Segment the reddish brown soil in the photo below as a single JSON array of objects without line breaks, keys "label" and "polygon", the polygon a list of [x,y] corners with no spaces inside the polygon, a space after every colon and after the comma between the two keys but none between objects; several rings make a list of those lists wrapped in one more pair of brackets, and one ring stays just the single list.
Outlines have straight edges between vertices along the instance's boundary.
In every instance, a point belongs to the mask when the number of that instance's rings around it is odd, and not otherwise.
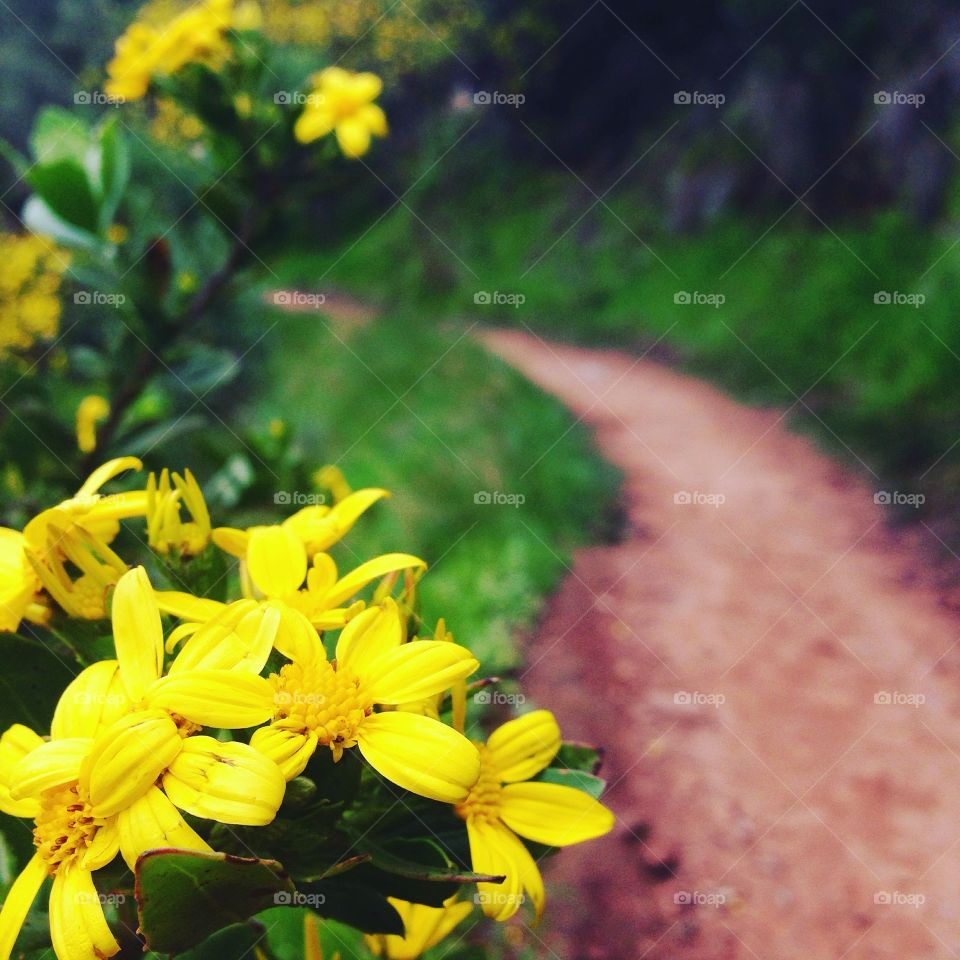
[{"label": "reddish brown soil", "polygon": [[[488,337],[488,346],[566,404],[593,429],[601,452],[624,471],[628,528],[622,544],[580,550],[528,651],[524,685],[537,701],[555,709],[567,737],[605,744],[608,800],[619,820],[611,837],[565,851],[548,869],[554,903],[540,937],[561,960],[640,960],[750,958],[769,960],[905,960],[960,957],[960,622],[924,583],[920,554],[887,530],[870,488],[842,473],[807,442],[785,430],[777,412],[745,408],[703,383],[623,354],[551,345],[520,333],[497,332]],[[678,491],[724,496],[722,505],[674,503]]]}]

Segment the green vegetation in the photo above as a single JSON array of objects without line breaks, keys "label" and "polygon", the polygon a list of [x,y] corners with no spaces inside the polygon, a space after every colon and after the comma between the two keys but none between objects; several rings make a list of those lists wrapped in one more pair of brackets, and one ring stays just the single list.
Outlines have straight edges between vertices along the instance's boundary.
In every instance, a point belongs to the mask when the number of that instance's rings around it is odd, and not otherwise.
[{"label": "green vegetation", "polygon": [[[613,194],[600,203],[586,191],[572,196],[568,183],[540,181],[537,187],[515,186],[508,193],[491,182],[445,208],[432,203],[429,194],[411,203],[416,213],[398,206],[367,234],[352,238],[329,259],[323,283],[375,294],[386,304],[416,291],[420,314],[527,327],[550,335],[590,343],[609,343],[668,356],[752,403],[788,407],[793,422],[864,473],[879,488],[926,493],[928,509],[947,502],[960,476],[960,447],[954,447],[960,415],[960,323],[960,259],[951,231],[926,229],[893,212],[830,230],[795,216],[777,220],[722,222],[693,235],[669,235],[630,193]],[[523,295],[522,306],[473,303],[476,291]],[[720,305],[674,303],[677,293],[723,295]],[[375,265],[398,260],[401,249],[407,253],[402,270],[378,272]],[[923,303],[875,303],[876,295],[887,293],[892,300],[922,296]],[[427,236],[421,217],[449,249]],[[413,249],[424,251],[418,260],[408,256]]]}]

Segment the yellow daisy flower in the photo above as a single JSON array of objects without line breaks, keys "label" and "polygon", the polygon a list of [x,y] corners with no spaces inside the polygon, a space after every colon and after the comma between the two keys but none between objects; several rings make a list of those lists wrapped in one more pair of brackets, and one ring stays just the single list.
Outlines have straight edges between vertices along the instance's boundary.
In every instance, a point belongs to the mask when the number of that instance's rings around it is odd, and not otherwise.
[{"label": "yellow daisy flower", "polygon": [[400,615],[394,600],[388,600],[359,614],[342,630],[336,645],[336,661],[329,662],[317,632],[301,617],[302,631],[280,651],[291,661],[270,677],[273,696],[261,706],[272,710],[271,724],[256,731],[250,744],[278,763],[288,780],[300,774],[318,747],[329,747],[336,762],[345,750],[357,746],[368,763],[388,780],[424,797],[452,803],[464,801],[480,770],[477,750],[463,735],[433,718],[392,710],[376,712],[375,705],[391,706],[425,698],[473,672],[479,664],[467,650],[454,644],[425,641],[403,642]]},{"label": "yellow daisy flower", "polygon": [[537,710],[505,723],[492,733],[485,744],[478,744],[482,770],[467,798],[456,806],[456,813],[466,821],[473,869],[477,872],[507,876],[502,885],[478,882],[478,900],[487,916],[503,922],[515,914],[527,895],[532,900],[539,920],[545,901],[544,885],[537,864],[519,837],[558,848],[598,837],[610,831],[615,821],[612,812],[584,792],[565,785],[527,781],[547,767],[561,746],[560,730],[553,715],[548,710]]},{"label": "yellow daisy flower", "polygon": [[381,108],[373,102],[382,92],[382,80],[370,72],[356,73],[332,65],[311,77],[312,92],[308,95],[306,105],[294,128],[294,135],[298,141],[305,144],[334,132],[341,150],[346,157],[357,158],[366,153],[369,148],[372,136],[385,137],[388,132],[386,116]]},{"label": "yellow daisy flower", "polygon": [[440,942],[461,922],[472,912],[472,904],[465,902],[459,902],[453,897],[440,907],[433,907],[388,897],[388,901],[399,913],[404,925],[405,935],[367,935],[363,938],[374,956],[383,957],[387,960],[416,960],[426,951]]},{"label": "yellow daisy flower", "polygon": [[[172,550],[182,556],[194,556],[202,552],[210,541],[211,523],[206,503],[199,485],[190,470],[186,469],[183,476],[177,473],[170,474],[165,468],[161,473],[159,482],[153,473],[149,474],[146,493],[147,497],[146,515],[148,542],[151,548],[164,556]],[[192,519],[185,522],[181,519],[181,506],[185,507]]]},{"label": "yellow daisy flower", "polygon": [[[43,587],[72,616],[96,619],[105,616],[105,595],[127,566],[107,547],[119,531],[119,520],[144,514],[146,503],[144,491],[136,491],[106,496],[99,491],[109,481],[129,469],[141,469],[140,461],[132,457],[110,460],[96,469],[73,497],[33,518],[21,532],[0,527],[0,630],[16,630],[24,618],[41,624],[50,618],[49,606],[40,591]],[[75,582],[64,567],[68,559],[78,567],[81,575]]]},{"label": "yellow daisy flower", "polygon": [[[59,703],[53,729],[76,729],[91,722],[90,704],[102,705],[96,719],[102,728],[84,764],[88,800],[94,815],[107,818],[144,800],[159,781],[171,802],[194,815],[242,825],[263,825],[272,821],[284,795],[284,780],[276,766],[246,744],[194,735],[204,726],[233,729],[257,726],[271,717],[272,709],[258,705],[273,695],[271,685],[258,675],[270,653],[279,620],[279,614],[246,603],[193,635],[163,675],[163,637],[159,610],[145,571],[140,566],[122,576],[113,594],[112,615],[117,659],[88,666],[70,685]],[[134,834],[139,826],[132,822],[127,828]]]},{"label": "yellow daisy flower", "polygon": [[[241,580],[245,596],[274,602],[284,615],[280,633],[297,633],[300,627],[289,611],[300,612],[319,630],[340,628],[365,605],[359,601],[347,607],[341,606],[374,580],[404,569],[425,568],[426,564],[416,556],[400,553],[386,554],[368,561],[341,578],[335,562],[329,554],[322,552],[342,538],[369,507],[389,494],[383,490],[371,488],[355,492],[333,507],[323,505],[306,507],[278,525],[252,527],[246,530],[222,527],[213,530],[212,539],[216,545],[241,561]],[[187,621],[204,622],[221,611],[224,604],[178,591],[164,591],[157,594],[162,611]]]}]

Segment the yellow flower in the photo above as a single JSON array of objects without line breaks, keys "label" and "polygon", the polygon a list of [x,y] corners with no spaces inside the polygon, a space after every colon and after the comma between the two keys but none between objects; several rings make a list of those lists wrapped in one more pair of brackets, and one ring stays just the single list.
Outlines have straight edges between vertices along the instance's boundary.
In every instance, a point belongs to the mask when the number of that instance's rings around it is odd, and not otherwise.
[{"label": "yellow flower", "polygon": [[76,413],[76,432],[78,448],[83,453],[92,453],[96,448],[96,427],[99,422],[109,416],[110,410],[110,405],[106,398],[95,394],[84,397],[78,406]]},{"label": "yellow flower", "polygon": [[0,350],[29,348],[37,339],[51,338],[57,333],[62,306],[57,295],[63,274],[70,264],[70,256],[45,238],[35,235],[0,234]]},{"label": "yellow flower", "polygon": [[340,468],[335,465],[326,465],[315,471],[311,478],[313,483],[316,487],[329,489],[336,504],[347,498],[353,491]]},{"label": "yellow flower", "polygon": [[[186,469],[183,476],[173,472],[172,479],[168,469],[163,469],[158,483],[155,475],[151,473],[148,478],[146,511],[148,542],[151,548],[165,556],[172,550],[182,556],[194,556],[202,552],[210,541],[211,523],[209,513],[201,489],[190,470]],[[192,520],[184,522],[181,518],[181,505],[186,507]]]},{"label": "yellow flower", "polygon": [[230,47],[226,34],[233,24],[233,0],[206,0],[206,2],[190,7],[163,26],[157,27],[141,22],[134,22],[116,42],[114,58],[107,65],[108,80],[104,89],[109,95],[125,100],[135,100],[144,96],[153,77],[173,74],[189,63],[203,63],[217,70],[230,56]]},{"label": "yellow flower", "polygon": [[345,749],[357,746],[367,762],[385,778],[410,791],[437,800],[456,803],[465,799],[480,770],[477,749],[461,734],[431,717],[395,711],[374,712],[375,705],[394,705],[427,697],[475,671],[478,663],[467,650],[454,644],[429,641],[403,642],[400,616],[394,601],[390,598],[356,616],[342,631],[337,641],[335,662],[327,661],[324,646],[315,630],[301,618],[303,628],[294,643],[287,637],[281,652],[291,661],[270,677],[274,696],[262,706],[272,711],[271,725],[255,731],[250,744],[278,763],[288,780],[300,774],[318,747],[329,748],[337,762]]},{"label": "yellow flower", "polygon": [[148,794],[158,780],[173,804],[194,815],[242,825],[263,825],[272,821],[284,794],[284,780],[278,768],[246,744],[193,735],[204,726],[233,729],[257,726],[272,716],[271,708],[260,705],[273,694],[270,684],[258,675],[271,652],[280,615],[244,601],[227,608],[223,617],[192,635],[164,675],[162,625],[154,593],[142,566],[126,573],[117,584],[112,603],[113,630],[117,659],[85,669],[64,693],[65,711],[105,699],[104,683],[119,684],[114,691],[118,709],[96,741],[85,766],[91,806],[96,815],[109,816]]},{"label": "yellow flower", "polygon": [[472,912],[472,904],[465,902],[459,902],[450,897],[441,908],[403,901],[389,896],[388,901],[399,913],[403,922],[405,932],[403,936],[393,935],[364,936],[365,941],[373,954],[391,960],[415,960],[427,950],[439,943],[464,919]]},{"label": "yellow flower", "polygon": [[601,836],[613,828],[614,814],[583,791],[568,786],[544,782],[525,782],[548,766],[561,745],[560,729],[550,711],[537,710],[501,725],[484,744],[477,744],[481,759],[481,774],[466,799],[455,807],[458,815],[466,821],[473,868],[476,872],[507,876],[503,884],[478,883],[478,897],[485,915],[499,921],[510,919],[528,895],[540,917],[545,901],[544,885],[537,864],[519,837],[550,846],[562,847]]},{"label": "yellow flower", "polygon": [[[400,570],[425,567],[423,560],[408,554],[396,553],[383,555],[366,562],[341,578],[333,557],[321,552],[343,537],[367,508],[388,494],[381,489],[365,489],[355,493],[332,508],[324,505],[306,507],[279,525],[252,527],[248,529],[218,528],[211,533],[214,544],[241,561],[241,580],[246,596],[271,601],[283,614],[282,634],[299,629],[295,619],[291,621],[289,614],[303,615],[318,629],[335,629],[341,627],[365,605],[360,600],[348,607],[340,606],[374,580]],[[192,622],[205,622],[220,611],[223,605],[215,601],[176,591],[157,593],[162,611]]]},{"label": "yellow flower", "polygon": [[[78,617],[96,619],[105,616],[105,595],[127,567],[108,546],[119,530],[119,520],[145,513],[146,499],[143,490],[103,497],[98,491],[104,484],[128,469],[140,469],[140,461],[135,458],[120,458],[106,463],[95,470],[73,498],[42,512],[30,521],[23,532],[0,527],[0,630],[16,630],[24,618],[41,624],[49,619],[50,611],[42,587],[70,614]],[[65,567],[68,560],[81,572],[75,582]]]},{"label": "yellow flower", "polygon": [[295,138],[302,143],[309,143],[334,131],[341,150],[346,157],[357,158],[368,152],[372,136],[385,137],[388,132],[386,116],[381,108],[373,102],[380,94],[383,82],[373,72],[354,73],[332,65],[309,78],[314,90],[308,95],[305,108],[294,127]]},{"label": "yellow flower", "polygon": [[[146,507],[145,490],[102,496],[99,491],[104,484],[127,470],[141,468],[141,462],[132,456],[108,461],[93,472],[74,497],[40,513],[26,524],[20,544],[26,561],[32,568],[32,576],[70,616],[87,619],[100,619],[106,615],[106,595],[126,569],[126,564],[108,547],[119,531],[119,520],[144,514]],[[11,564],[9,578],[6,570],[0,569],[0,597],[7,589],[15,590],[17,582]],[[73,580],[72,567],[80,571],[80,576]],[[8,537],[11,553],[13,549],[12,538]]]},{"label": "yellow flower", "polygon": [[0,631],[7,632],[17,631],[23,618],[39,624],[47,621],[50,611],[40,593],[41,583],[27,557],[25,538],[21,532],[7,528],[0,528]]}]

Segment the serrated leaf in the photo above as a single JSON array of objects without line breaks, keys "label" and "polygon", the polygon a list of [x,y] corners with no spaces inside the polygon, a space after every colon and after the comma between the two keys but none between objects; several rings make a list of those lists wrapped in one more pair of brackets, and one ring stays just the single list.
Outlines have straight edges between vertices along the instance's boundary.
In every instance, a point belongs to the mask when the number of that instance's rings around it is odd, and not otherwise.
[{"label": "serrated leaf", "polygon": [[226,854],[168,849],[147,851],[138,859],[136,867],[136,895],[140,928],[150,949],[160,953],[179,953],[200,943],[215,932],[233,924],[245,922],[249,917],[294,895],[294,885],[277,861],[237,857]]}]

